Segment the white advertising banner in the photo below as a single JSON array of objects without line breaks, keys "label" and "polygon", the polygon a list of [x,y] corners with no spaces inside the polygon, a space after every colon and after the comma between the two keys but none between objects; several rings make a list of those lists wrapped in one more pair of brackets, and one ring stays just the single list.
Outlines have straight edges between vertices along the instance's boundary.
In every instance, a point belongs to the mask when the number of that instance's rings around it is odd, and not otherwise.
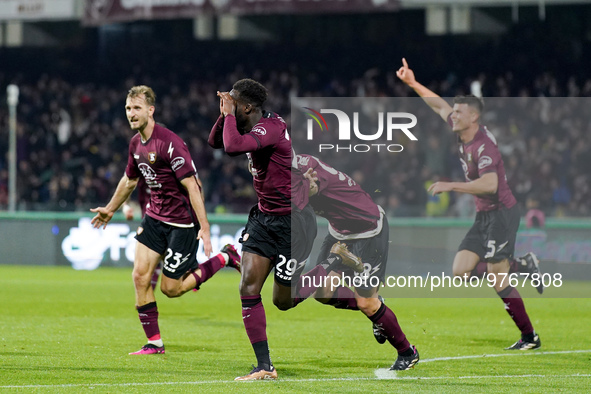
[{"label": "white advertising banner", "polygon": [[0,0],[0,20],[4,21],[15,20],[57,20],[72,19],[77,17],[76,13],[75,0]]}]

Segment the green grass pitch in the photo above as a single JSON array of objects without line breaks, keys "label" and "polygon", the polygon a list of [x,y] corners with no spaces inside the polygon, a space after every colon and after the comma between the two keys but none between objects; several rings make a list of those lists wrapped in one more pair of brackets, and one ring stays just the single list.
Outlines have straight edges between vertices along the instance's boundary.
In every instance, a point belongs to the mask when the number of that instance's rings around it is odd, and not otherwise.
[{"label": "green grass pitch", "polygon": [[248,373],[255,358],[243,327],[238,294],[239,274],[225,269],[204,285],[198,294],[190,293],[178,299],[168,299],[157,291],[161,330],[167,351],[165,355],[127,356],[146,342],[135,309],[130,269],[104,268],[89,272],[75,271],[68,267],[0,266],[0,392],[309,392],[556,392],[589,392],[591,381],[591,299],[538,298],[525,300],[530,317],[541,337],[543,345],[541,351],[509,352],[502,350],[519,338],[519,333],[497,298],[459,299],[441,298],[387,299],[386,303],[394,310],[408,338],[420,350],[421,362],[412,370],[392,374],[385,371],[396,357],[391,346],[377,344],[372,335],[370,322],[359,312],[336,310],[309,299],[292,311],[281,312],[272,305],[270,279],[263,293],[272,358],[279,374],[279,380],[272,382],[234,382],[233,377]]}]

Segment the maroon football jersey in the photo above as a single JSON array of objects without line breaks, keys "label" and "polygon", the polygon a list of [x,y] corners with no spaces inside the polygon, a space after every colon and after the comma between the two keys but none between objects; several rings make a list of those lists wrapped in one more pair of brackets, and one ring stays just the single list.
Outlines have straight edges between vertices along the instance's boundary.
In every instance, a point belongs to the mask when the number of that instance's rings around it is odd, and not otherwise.
[{"label": "maroon football jersey", "polygon": [[[282,118],[275,113],[265,112],[260,120],[249,132],[242,135],[238,132],[235,116],[225,116],[223,123],[223,144],[226,152],[231,155],[246,153],[248,158],[250,171],[253,176],[253,185],[258,198],[258,206],[263,213],[271,215],[285,215],[291,213],[291,172],[292,148],[286,124]],[[213,137],[221,124],[217,121],[210,137],[210,142],[214,141]]]},{"label": "maroon football jersey", "polygon": [[137,184],[136,189],[138,193],[138,203],[141,209],[142,217],[145,215],[147,207],[149,206],[150,196],[151,191],[149,187],[148,187],[144,178],[140,176]]},{"label": "maroon football jersey", "polygon": [[292,206],[301,211],[309,202],[310,181],[303,176],[303,172],[297,167],[291,167],[291,184],[292,202]]},{"label": "maroon football jersey", "polygon": [[334,230],[343,235],[364,233],[376,229],[380,215],[379,208],[368,194],[349,176],[329,166],[312,155],[298,155],[298,166],[304,174],[311,167],[317,174],[318,193],[309,199],[311,205],[317,214],[327,219]]},{"label": "maroon football jersey", "polygon": [[[478,212],[496,210],[504,207],[509,209],[516,204],[516,200],[513,195],[508,185],[503,161],[494,136],[485,126],[480,125],[479,129],[472,141],[465,144],[458,138],[459,146],[459,154],[461,163],[465,176],[467,182],[473,181],[490,172],[495,172],[498,177],[498,187],[496,193],[475,196],[476,208]],[[452,126],[451,115],[448,118],[448,123]]]},{"label": "maroon football jersey", "polygon": [[131,179],[138,178],[141,174],[150,190],[150,201],[145,213],[153,218],[170,224],[189,225],[195,223],[194,216],[188,193],[180,182],[184,178],[197,175],[188,149],[183,140],[170,130],[156,124],[152,135],[148,141],[142,142],[139,132],[131,139],[126,174]]}]

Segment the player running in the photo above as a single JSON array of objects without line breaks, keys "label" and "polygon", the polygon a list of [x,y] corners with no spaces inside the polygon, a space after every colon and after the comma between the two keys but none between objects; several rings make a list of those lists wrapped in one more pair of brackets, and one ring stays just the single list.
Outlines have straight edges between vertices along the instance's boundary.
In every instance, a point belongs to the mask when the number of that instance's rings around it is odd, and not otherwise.
[{"label": "player running", "polygon": [[204,242],[204,251],[208,258],[212,251],[208,221],[195,168],[186,145],[183,140],[171,131],[155,123],[153,115],[155,110],[155,95],[152,89],[144,85],[131,88],[126,99],[126,113],[131,129],[138,132],[131,139],[126,170],[107,206],[90,209],[97,214],[91,221],[95,228],[107,226],[113,215],[129,197],[136,186],[140,177],[144,178],[151,191],[149,204],[136,236],[137,242],[132,276],[135,288],[136,308],[148,342],[138,351],[129,354],[137,355],[166,353],[158,324],[158,310],[151,281],[154,271],[161,259],[164,263],[160,290],[169,297],[177,297],[201,285],[224,266],[230,266],[239,270],[240,258],[232,245],[226,245],[219,254],[201,264],[197,263],[196,255],[199,238]]},{"label": "player running", "polygon": [[[507,183],[503,161],[499,151],[495,137],[479,122],[483,106],[482,100],[474,96],[455,96],[453,108],[442,98],[418,82],[404,58],[403,65],[396,73],[399,78],[410,87],[438,114],[451,126],[458,139],[460,160],[466,177],[466,182],[435,182],[428,189],[434,194],[453,191],[472,194],[475,198],[477,210],[475,222],[461,243],[453,263],[453,272],[456,277],[483,276],[484,272],[494,275],[494,287],[498,295],[504,302],[505,308],[521,332],[521,338],[505,350],[521,350],[536,349],[541,346],[541,342],[532,325],[519,292],[508,283],[507,276],[509,272],[525,272],[539,275],[538,261],[535,255],[531,252],[516,260],[513,257],[515,242],[520,220],[520,213],[514,197]],[[537,291],[542,292],[544,288],[540,285]]]},{"label": "player running", "polygon": [[[253,184],[259,203],[251,209],[247,223],[241,239],[242,247],[242,270],[240,288],[243,322],[257,359],[257,365],[249,374],[235,378],[241,380],[277,379],[278,374],[271,362],[266,331],[266,317],[261,296],[261,289],[272,268],[274,272],[273,301],[280,309],[287,309],[292,306],[291,285],[303,269],[317,230],[313,211],[303,203],[293,210],[292,203],[292,175],[296,179],[303,179],[299,189],[308,192],[309,184],[292,164],[292,147],[285,121],[275,113],[265,111],[262,107],[267,98],[267,92],[264,86],[252,79],[242,79],[234,84],[231,92],[217,92],[220,99],[220,115],[212,129],[209,139],[210,146],[217,149],[223,148],[231,156],[247,154],[250,172],[253,176]],[[305,235],[304,240],[297,235]],[[357,262],[346,260],[353,264]]]},{"label": "player running", "polygon": [[[380,343],[388,342],[397,350],[398,356],[390,370],[406,370],[414,367],[419,361],[419,354],[416,348],[409,343],[398,322],[395,313],[383,303],[383,299],[378,294],[380,285],[384,282],[389,249],[389,227],[387,218],[383,210],[351,177],[331,167],[313,156],[303,154],[297,156],[297,164],[311,183],[311,194],[309,202],[317,214],[327,219],[329,223],[329,234],[325,237],[317,261],[321,263],[328,259],[331,252],[336,253],[339,248],[347,248],[353,256],[361,260],[364,270],[360,273],[350,269],[343,272],[350,278],[358,277],[350,282],[357,285],[354,292],[347,287],[341,286],[334,289],[327,287],[318,289],[315,296],[318,301],[342,309],[360,310],[372,321],[376,340]],[[315,289],[309,287],[298,289],[298,294],[305,297]],[[311,276],[324,269],[320,263],[305,276]]]}]

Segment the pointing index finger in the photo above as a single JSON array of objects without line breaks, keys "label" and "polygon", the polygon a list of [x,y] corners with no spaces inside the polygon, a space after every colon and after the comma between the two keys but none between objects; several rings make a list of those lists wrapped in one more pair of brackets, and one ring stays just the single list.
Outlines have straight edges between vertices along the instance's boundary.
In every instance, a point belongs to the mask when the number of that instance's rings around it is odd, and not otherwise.
[{"label": "pointing index finger", "polygon": [[408,68],[408,64],[405,58],[402,58],[402,61],[404,68]]}]

